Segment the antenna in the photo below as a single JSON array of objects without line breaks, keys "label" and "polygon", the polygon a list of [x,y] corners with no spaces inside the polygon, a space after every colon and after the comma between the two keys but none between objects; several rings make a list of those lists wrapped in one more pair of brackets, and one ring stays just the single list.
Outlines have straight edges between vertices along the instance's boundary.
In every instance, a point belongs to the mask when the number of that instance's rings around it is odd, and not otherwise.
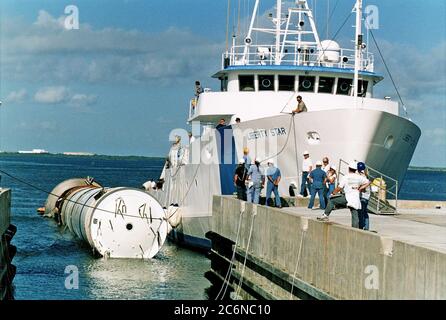
[{"label": "antenna", "polygon": [[355,109],[357,106],[358,85],[359,75],[359,70],[361,65],[362,57],[362,45],[363,41],[362,28],[362,0],[357,0],[354,10],[356,11],[356,21],[355,44],[355,58],[354,77],[354,81],[352,91],[354,97],[355,105]]}]

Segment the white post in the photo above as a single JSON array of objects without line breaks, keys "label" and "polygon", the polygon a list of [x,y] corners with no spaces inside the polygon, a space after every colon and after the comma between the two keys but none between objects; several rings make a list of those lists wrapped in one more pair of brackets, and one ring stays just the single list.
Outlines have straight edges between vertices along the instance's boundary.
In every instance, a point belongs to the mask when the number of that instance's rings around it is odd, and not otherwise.
[{"label": "white post", "polygon": [[275,64],[278,65],[281,63],[280,41],[281,37],[281,20],[282,22],[281,14],[282,2],[281,0],[277,0],[276,28],[276,35],[275,60]]},{"label": "white post", "polygon": [[246,64],[247,53],[248,54],[249,47],[251,44],[251,42],[249,43],[246,42],[246,39],[252,40],[251,37],[252,31],[256,17],[259,4],[259,0],[256,0],[254,7],[253,13],[252,15],[250,24],[247,36],[245,39],[245,46],[244,51],[243,60]]},{"label": "white post", "polygon": [[354,79],[352,91],[354,98],[355,108],[357,108],[358,89],[359,71],[361,63],[362,57],[362,0],[357,0],[355,7],[356,7],[356,22],[355,45],[355,58]]}]

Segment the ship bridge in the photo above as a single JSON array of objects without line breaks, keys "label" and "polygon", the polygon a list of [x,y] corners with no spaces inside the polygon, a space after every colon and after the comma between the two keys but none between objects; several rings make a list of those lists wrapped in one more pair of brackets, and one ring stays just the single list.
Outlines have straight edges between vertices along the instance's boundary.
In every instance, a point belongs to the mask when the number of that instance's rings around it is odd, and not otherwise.
[{"label": "ship bridge", "polygon": [[207,90],[197,98],[191,99],[189,109],[189,121],[216,122],[222,118],[228,123],[233,122],[238,116],[243,121],[276,115],[282,112],[291,112],[296,106],[296,97],[301,94],[309,112],[345,108],[368,108],[398,114],[398,103],[392,101],[373,98],[373,87],[384,78],[374,72],[374,57],[368,50],[362,39],[362,34],[356,33],[356,44],[354,49],[345,49],[333,40],[320,40],[312,12],[306,0],[297,0],[293,3],[277,1],[276,16],[269,14],[268,18],[274,24],[272,28],[256,28],[256,20],[259,15],[259,6],[260,0],[256,0],[247,34],[241,40],[236,34],[232,38],[232,46],[222,54],[221,70],[212,76],[220,80],[220,92],[211,92]]}]

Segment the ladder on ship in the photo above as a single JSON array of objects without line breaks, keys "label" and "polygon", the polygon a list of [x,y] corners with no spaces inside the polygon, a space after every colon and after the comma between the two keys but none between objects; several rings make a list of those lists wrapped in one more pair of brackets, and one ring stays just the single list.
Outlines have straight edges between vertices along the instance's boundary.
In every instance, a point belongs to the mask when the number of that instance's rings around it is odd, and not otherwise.
[{"label": "ladder on ship", "polygon": [[[368,175],[368,179],[372,181],[371,190],[371,194],[368,206],[368,212],[378,215],[394,215],[398,214],[398,181],[367,165]],[[348,163],[340,158],[338,169],[338,178],[345,175],[348,171]],[[388,202],[391,198],[392,203]]]}]

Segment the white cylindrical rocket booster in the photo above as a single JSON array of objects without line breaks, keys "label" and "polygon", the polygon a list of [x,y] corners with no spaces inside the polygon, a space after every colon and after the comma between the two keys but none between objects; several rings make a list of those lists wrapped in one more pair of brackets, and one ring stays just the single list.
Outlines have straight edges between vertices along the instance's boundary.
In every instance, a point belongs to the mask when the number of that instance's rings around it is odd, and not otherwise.
[{"label": "white cylindrical rocket booster", "polygon": [[96,252],[103,256],[113,258],[137,258],[148,259],[156,255],[161,248],[167,236],[169,226],[166,216],[166,212],[157,200],[142,190],[124,187],[114,188],[103,188],[99,185],[84,179],[70,179],[58,185],[48,198],[44,212],[51,212],[56,216],[62,225],[66,225],[71,232],[81,239],[89,243]]}]

